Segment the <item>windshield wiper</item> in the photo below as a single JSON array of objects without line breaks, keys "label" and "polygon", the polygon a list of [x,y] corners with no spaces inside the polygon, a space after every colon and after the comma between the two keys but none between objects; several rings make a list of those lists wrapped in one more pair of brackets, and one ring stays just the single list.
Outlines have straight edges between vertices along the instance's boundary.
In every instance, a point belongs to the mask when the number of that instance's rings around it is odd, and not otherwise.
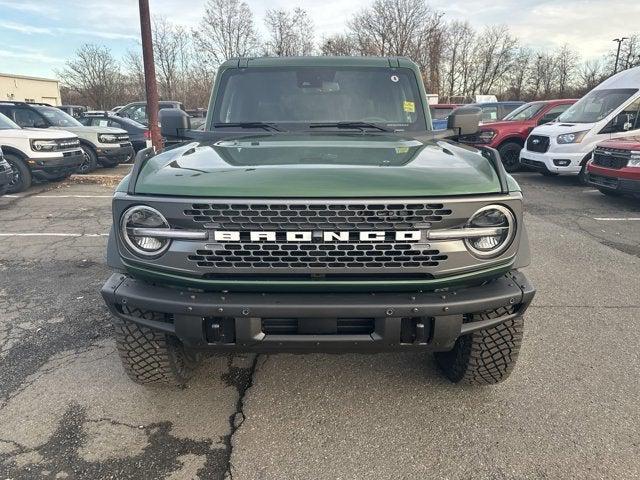
[{"label": "windshield wiper", "polygon": [[309,125],[309,128],[332,128],[330,127],[341,129],[358,129],[362,131],[366,129],[373,129],[384,132],[391,132],[392,130],[373,123],[357,121],[345,121],[343,122],[321,123],[317,123]]},{"label": "windshield wiper", "polygon": [[217,128],[261,128],[265,130],[281,132],[284,131],[274,124],[270,123],[262,122],[238,122],[236,123],[214,123],[212,127]]}]

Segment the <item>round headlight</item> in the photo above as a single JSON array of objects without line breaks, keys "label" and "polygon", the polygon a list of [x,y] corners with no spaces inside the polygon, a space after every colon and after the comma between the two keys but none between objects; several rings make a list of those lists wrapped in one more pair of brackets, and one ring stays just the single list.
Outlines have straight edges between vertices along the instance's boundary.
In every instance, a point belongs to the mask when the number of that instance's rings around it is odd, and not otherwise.
[{"label": "round headlight", "polygon": [[160,229],[169,228],[169,224],[163,215],[155,209],[144,205],[140,205],[132,207],[125,211],[121,218],[121,235],[128,248],[133,252],[139,255],[146,256],[156,256],[161,254],[169,247],[170,239],[160,237],[136,235],[136,229]]},{"label": "round headlight", "polygon": [[488,235],[473,237],[465,239],[465,243],[469,251],[474,255],[481,258],[488,258],[497,256],[509,247],[514,237],[516,228],[514,214],[507,208],[500,205],[490,205],[482,208],[474,213],[467,224],[467,228],[484,228],[492,230],[494,233]]}]

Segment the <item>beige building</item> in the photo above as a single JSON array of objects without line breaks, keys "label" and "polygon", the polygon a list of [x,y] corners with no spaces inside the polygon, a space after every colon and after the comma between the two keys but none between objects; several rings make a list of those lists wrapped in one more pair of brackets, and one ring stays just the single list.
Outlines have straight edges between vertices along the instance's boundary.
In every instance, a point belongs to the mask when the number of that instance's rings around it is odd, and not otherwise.
[{"label": "beige building", "polygon": [[58,80],[27,76],[0,73],[0,102],[9,100],[18,101],[41,102],[53,105],[60,105],[61,101],[59,84]]}]

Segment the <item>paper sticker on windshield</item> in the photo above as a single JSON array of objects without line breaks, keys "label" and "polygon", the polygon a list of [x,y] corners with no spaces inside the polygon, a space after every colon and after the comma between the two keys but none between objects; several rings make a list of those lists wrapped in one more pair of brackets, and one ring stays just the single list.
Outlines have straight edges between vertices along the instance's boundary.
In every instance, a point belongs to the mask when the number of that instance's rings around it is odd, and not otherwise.
[{"label": "paper sticker on windshield", "polygon": [[397,83],[399,81],[399,77],[396,75],[392,75],[390,78],[392,82]]},{"label": "paper sticker on windshield", "polygon": [[396,147],[395,150],[396,154],[403,154],[408,153],[409,149],[408,147]]},{"label": "paper sticker on windshield", "polygon": [[415,103],[413,102],[408,101],[404,101],[403,106],[405,112],[410,113],[414,113],[415,111]]}]

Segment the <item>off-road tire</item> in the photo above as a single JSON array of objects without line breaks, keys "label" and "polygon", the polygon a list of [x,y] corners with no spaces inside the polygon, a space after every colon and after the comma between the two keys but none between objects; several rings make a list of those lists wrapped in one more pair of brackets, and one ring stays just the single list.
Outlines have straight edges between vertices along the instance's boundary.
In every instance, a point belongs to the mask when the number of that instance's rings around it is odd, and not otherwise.
[{"label": "off-road tire", "polygon": [[116,160],[117,161],[113,161],[103,158],[98,160],[98,163],[104,168],[115,168],[120,162]]},{"label": "off-road tire", "polygon": [[186,349],[182,343],[174,336],[130,322],[114,318],[115,337],[117,349],[126,374],[135,382],[139,384],[155,384],[184,387],[192,376],[199,362],[199,355]]},{"label": "off-road tire", "polygon": [[[448,379],[453,382],[474,385],[487,385],[499,383],[508,377],[516,364],[522,340],[524,329],[524,317],[516,317],[489,329],[481,330],[458,338],[453,349],[447,352],[437,352],[435,356],[437,365]],[[509,313],[506,309],[500,309],[488,314],[474,315],[476,320],[484,320]]]},{"label": "off-road tire", "polygon": [[500,154],[505,170],[510,173],[518,171],[520,168],[519,154],[523,146],[515,142],[506,142],[500,146],[498,150]]},{"label": "off-road tire", "polygon": [[32,184],[32,175],[29,168],[21,158],[11,154],[5,154],[5,160],[9,163],[13,170],[18,172],[18,180],[13,180],[8,187],[7,193],[13,194],[14,193],[19,193],[29,188]]},{"label": "off-road tire", "polygon": [[81,144],[81,148],[83,152],[85,158],[82,164],[77,168],[76,172],[79,174],[86,174],[90,173],[96,169],[98,164],[97,156],[94,150],[89,146]]},{"label": "off-road tire", "polygon": [[583,164],[580,171],[578,175],[578,180],[581,185],[589,185],[588,178],[587,167],[586,163],[584,164]]}]

